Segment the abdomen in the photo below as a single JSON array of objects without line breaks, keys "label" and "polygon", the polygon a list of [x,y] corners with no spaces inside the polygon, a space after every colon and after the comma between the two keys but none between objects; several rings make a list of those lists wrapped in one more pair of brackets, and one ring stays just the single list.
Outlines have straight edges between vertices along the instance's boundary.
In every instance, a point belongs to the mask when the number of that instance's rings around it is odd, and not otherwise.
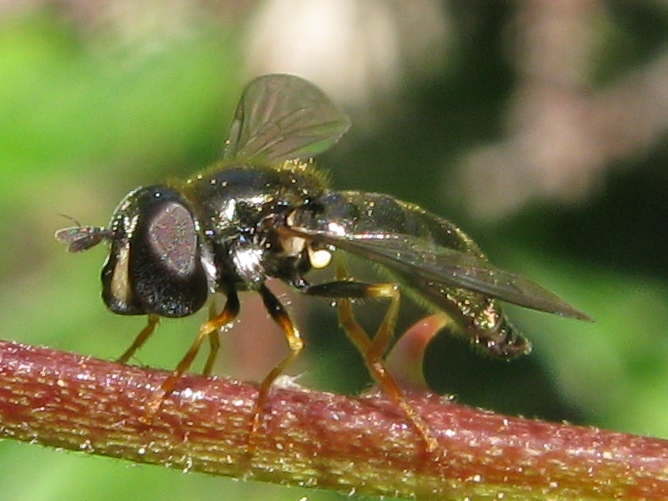
[{"label": "abdomen", "polygon": [[[335,222],[344,227],[347,234],[400,234],[416,237],[415,242],[425,250],[443,248],[450,249],[475,256],[486,263],[486,258],[475,242],[451,222],[428,212],[415,205],[398,200],[384,194],[343,191],[339,192],[327,192],[320,200],[325,210],[321,222]],[[399,267],[386,270],[404,286],[404,291],[423,303],[448,314],[460,328],[462,333],[491,355],[508,358],[530,352],[530,345],[508,321],[495,299],[462,287],[447,287],[439,285],[419,274],[410,272],[410,268]]]}]

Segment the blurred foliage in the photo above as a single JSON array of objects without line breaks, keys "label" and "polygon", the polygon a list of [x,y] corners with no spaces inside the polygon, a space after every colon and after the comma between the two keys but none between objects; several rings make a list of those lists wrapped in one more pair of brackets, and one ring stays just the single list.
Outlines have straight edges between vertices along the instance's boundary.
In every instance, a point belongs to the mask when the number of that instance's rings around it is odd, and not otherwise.
[{"label": "blurred foliage", "polygon": [[[578,206],[533,205],[495,225],[476,223],[439,193],[443,170],[466,148],[499,135],[501,127],[496,118],[514,79],[495,46],[502,30],[504,9],[490,8],[485,22],[471,29],[469,43],[442,77],[404,97],[411,105],[410,119],[393,120],[367,135],[354,132],[323,160],[338,187],[388,192],[460,221],[497,263],[535,278],[596,318],[596,324],[579,323],[512,308],[510,315],[535,344],[534,354],[511,365],[481,357],[460,340],[441,335],[429,348],[424,370],[437,390],[456,394],[460,401],[508,413],[578,422],[668,438],[668,244],[667,152],[660,146],[601,181],[602,189]],[[89,224],[104,224],[119,199],[132,188],[171,176],[185,176],[216,159],[243,81],[239,31],[205,20],[189,36],[164,39],[156,49],[129,55],[92,46],[75,24],[52,11],[8,16],[0,21],[0,206],[3,216],[0,228],[0,321],[2,337],[111,359],[121,354],[145,320],[110,315],[99,301],[99,271],[103,253],[97,249],[79,256],[67,255],[52,237],[54,230],[69,224],[61,212]],[[17,500],[102,499],[198,499],[299,499],[339,499],[337,495],[192,475],[4,441],[0,445],[0,482],[4,498]],[[333,309],[324,307],[308,312],[309,359],[301,364],[309,384],[327,390],[360,391],[369,384],[362,363],[351,366],[356,351],[337,330]],[[668,16],[639,18],[638,11],[617,6],[620,22],[611,38],[612,47],[631,39],[622,55],[607,47],[599,74],[606,76],[631,65],[647,51],[638,41],[646,25],[653,26],[655,35],[668,29]],[[163,323],[158,334],[139,355],[137,362],[170,368],[189,344],[200,317]],[[403,328],[420,314],[407,304]]]}]

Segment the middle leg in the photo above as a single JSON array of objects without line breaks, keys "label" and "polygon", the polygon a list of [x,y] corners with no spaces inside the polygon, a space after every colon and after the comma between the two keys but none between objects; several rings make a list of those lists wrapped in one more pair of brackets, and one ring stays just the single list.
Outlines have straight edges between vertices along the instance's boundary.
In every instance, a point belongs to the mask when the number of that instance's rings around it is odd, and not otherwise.
[{"label": "middle leg", "polygon": [[259,292],[263,300],[263,304],[273,320],[278,324],[284,335],[290,349],[290,353],[277,365],[267,374],[260,384],[258,396],[256,400],[253,412],[248,445],[248,453],[251,455],[255,447],[253,440],[257,433],[264,413],[264,409],[271,386],[278,376],[284,372],[297,358],[304,347],[304,342],[299,332],[293,323],[289,315],[277,297],[264,285],[264,284],[259,287]]}]

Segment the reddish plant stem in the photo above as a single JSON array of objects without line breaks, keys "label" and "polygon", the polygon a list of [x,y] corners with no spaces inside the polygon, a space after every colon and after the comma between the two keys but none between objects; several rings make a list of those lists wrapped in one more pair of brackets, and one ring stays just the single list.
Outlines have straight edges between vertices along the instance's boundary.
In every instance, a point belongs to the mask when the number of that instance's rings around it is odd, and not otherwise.
[{"label": "reddish plant stem", "polygon": [[409,400],[429,423],[442,448],[435,454],[425,453],[423,443],[394,405],[379,395],[355,398],[317,392],[301,388],[273,388],[261,432],[253,438],[253,455],[247,453],[249,424],[257,387],[225,378],[183,377],[152,422],[146,423],[145,406],[167,375],[164,371],[149,370],[0,340],[0,436],[130,460],[207,473],[356,492],[369,495],[413,496],[422,499],[468,499],[541,500],[668,499],[668,441],[583,427],[502,416],[462,406],[433,395],[411,395]]}]

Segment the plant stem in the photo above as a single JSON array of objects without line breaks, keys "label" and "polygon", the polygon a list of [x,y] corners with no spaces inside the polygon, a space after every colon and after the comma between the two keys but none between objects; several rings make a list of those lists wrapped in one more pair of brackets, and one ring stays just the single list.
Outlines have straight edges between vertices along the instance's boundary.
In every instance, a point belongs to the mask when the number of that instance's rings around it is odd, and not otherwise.
[{"label": "plant stem", "polygon": [[47,349],[0,341],[0,436],[129,460],[219,475],[377,495],[430,499],[577,500],[651,500],[668,499],[668,441],[569,425],[509,417],[456,404],[446,398],[427,394],[408,394],[408,400],[428,422],[441,447],[435,454],[426,453],[423,442],[398,409],[380,394],[356,398],[324,393],[290,385],[272,388],[260,433],[251,438],[252,450],[249,454],[249,429],[257,386],[225,378],[183,377],[152,420],[147,419],[145,407],[155,395],[168,373],[129,366]]}]

